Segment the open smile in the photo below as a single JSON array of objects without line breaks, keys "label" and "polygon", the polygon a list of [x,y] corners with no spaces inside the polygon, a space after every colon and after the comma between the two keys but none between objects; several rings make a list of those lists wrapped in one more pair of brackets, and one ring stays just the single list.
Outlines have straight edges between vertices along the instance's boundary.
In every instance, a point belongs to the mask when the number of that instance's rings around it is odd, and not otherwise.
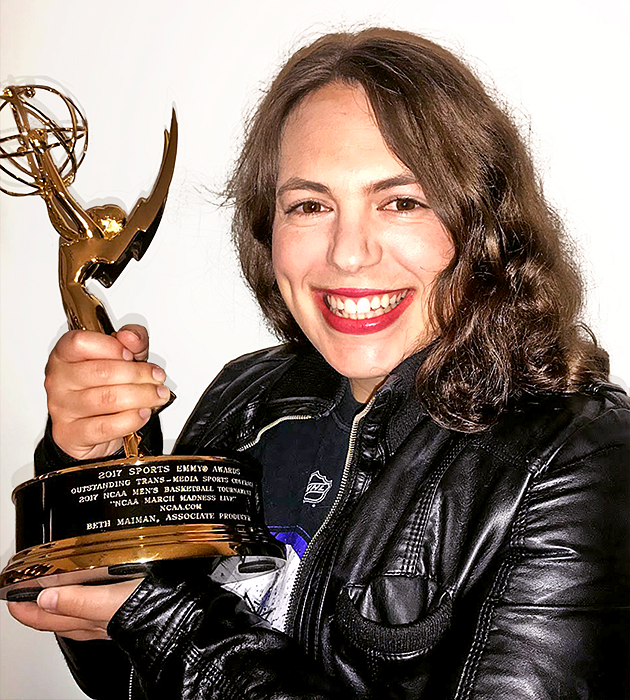
[{"label": "open smile", "polygon": [[381,290],[351,289],[319,290],[316,294],[318,305],[326,322],[335,330],[343,333],[360,335],[379,332],[394,323],[409,306],[413,298],[413,291],[409,288],[385,291]]},{"label": "open smile", "polygon": [[325,294],[323,298],[326,305],[331,312],[340,317],[358,320],[374,318],[390,312],[402,302],[410,291],[406,289],[401,291],[390,293],[378,294],[356,298],[341,295]]}]

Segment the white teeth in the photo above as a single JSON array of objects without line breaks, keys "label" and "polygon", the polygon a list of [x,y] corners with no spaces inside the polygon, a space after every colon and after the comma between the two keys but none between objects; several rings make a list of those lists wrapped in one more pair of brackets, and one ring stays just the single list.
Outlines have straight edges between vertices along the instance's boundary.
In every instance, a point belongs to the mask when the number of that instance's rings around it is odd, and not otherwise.
[{"label": "white teeth", "polygon": [[356,320],[362,320],[376,317],[387,313],[395,308],[407,295],[409,290],[403,290],[405,291],[393,294],[386,293],[381,296],[376,295],[371,298],[363,297],[358,299],[350,298],[343,299],[339,297],[331,295],[326,295],[324,299],[328,307],[334,314],[344,318],[348,318]]},{"label": "white teeth", "polygon": [[357,303],[356,309],[358,314],[364,314],[370,311],[371,307],[371,304],[368,298],[360,298]]}]

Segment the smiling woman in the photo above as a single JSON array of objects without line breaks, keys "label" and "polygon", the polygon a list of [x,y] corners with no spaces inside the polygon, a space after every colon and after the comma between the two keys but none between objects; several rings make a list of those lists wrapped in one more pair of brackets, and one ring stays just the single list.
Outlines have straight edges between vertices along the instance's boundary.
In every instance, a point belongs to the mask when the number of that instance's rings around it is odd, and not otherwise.
[{"label": "smiling woman", "polygon": [[291,314],[307,338],[339,373],[349,378],[355,399],[363,402],[398,364],[425,344],[433,335],[427,315],[427,298],[435,278],[451,260],[453,248],[450,235],[428,204],[417,180],[389,150],[376,123],[364,90],[335,82],[307,96],[286,121],[280,145],[277,204],[273,226],[273,262],[277,284]]},{"label": "smiling woman", "polygon": [[[179,438],[175,451],[186,455],[243,452],[263,466],[263,498],[269,528],[288,549],[283,571],[223,587],[208,579],[202,566],[152,567],[142,583],[44,589],[36,603],[12,603],[11,613],[26,625],[56,632],[74,675],[86,693],[98,699],[331,698],[451,700],[629,698],[627,673],[629,572],[627,543],[630,404],[621,389],[607,383],[607,357],[580,323],[581,285],[564,245],[561,224],[545,202],[525,146],[510,120],[461,61],[437,45],[409,33],[377,28],[350,34],[330,34],[297,52],[280,72],[253,117],[227,193],[235,202],[233,232],[245,276],[267,319],[286,344],[230,362],[205,392]],[[158,429],[150,410],[160,405],[164,371],[147,362],[147,331],[129,326],[112,337],[81,332],[64,336],[52,351],[46,371],[51,424],[35,456],[39,473],[91,456],[112,455],[130,430]]]},{"label": "smiling woman", "polygon": [[[438,264],[422,269],[420,251],[411,266],[423,275],[414,307],[417,334],[407,339],[397,362],[432,339],[436,340],[417,375],[420,399],[433,418],[445,427],[474,432],[493,424],[510,401],[533,392],[571,392],[607,377],[608,357],[577,318],[583,304],[581,280],[566,244],[562,222],[546,202],[526,146],[507,113],[498,106],[470,70],[451,53],[422,37],[381,28],[353,34],[327,35],[297,52],[279,73],[250,124],[244,148],[227,191],[236,206],[233,231],[245,276],[273,329],[290,342],[314,341],[283,297],[270,262],[273,222],[280,220],[275,196],[285,203],[286,189],[310,183],[315,200],[301,189],[294,203],[325,208],[321,195],[332,195],[326,182],[316,182],[303,172],[292,172],[283,179],[282,167],[296,169],[305,148],[316,158],[308,166],[314,171],[327,158],[350,177],[351,163],[370,151],[391,169],[375,178],[404,177],[390,189],[430,207],[414,213],[426,229],[430,221],[446,230],[452,248]],[[315,111],[323,112],[334,94],[346,93],[348,100],[326,116],[332,132],[320,125]],[[342,136],[344,108],[363,131]],[[393,365],[374,363],[369,376],[383,376]],[[412,248],[425,245],[432,237],[416,235]],[[345,228],[347,206],[336,221]],[[290,159],[286,154],[288,138],[294,149]],[[400,283],[387,279],[381,288]],[[388,225],[388,230],[401,232],[401,227]],[[337,151],[327,141],[334,137]]]}]

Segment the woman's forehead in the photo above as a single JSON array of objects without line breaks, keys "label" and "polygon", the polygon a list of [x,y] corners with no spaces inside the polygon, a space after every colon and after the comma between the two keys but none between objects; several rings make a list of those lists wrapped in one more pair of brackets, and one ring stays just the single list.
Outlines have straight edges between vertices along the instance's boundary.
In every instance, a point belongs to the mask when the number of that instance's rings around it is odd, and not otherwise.
[{"label": "woman's forehead", "polygon": [[332,83],[308,95],[291,114],[284,127],[280,142],[279,187],[287,177],[309,178],[312,171],[338,169],[350,173],[370,167],[374,178],[381,179],[400,175],[404,166],[388,147],[379,128],[363,87]]}]

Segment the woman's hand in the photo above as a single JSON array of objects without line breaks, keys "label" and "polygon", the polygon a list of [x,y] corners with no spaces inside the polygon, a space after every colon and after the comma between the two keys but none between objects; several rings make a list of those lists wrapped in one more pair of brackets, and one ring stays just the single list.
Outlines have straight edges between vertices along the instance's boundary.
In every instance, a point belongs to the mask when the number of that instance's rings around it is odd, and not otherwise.
[{"label": "woman's hand", "polygon": [[88,331],[71,331],[63,335],[51,353],[46,368],[45,386],[48,399],[48,408],[52,421],[52,435],[55,442],[65,453],[77,459],[98,459],[113,454],[122,446],[123,437],[141,428],[148,421],[152,410],[167,403],[171,392],[163,384],[166,377],[165,371],[156,365],[146,362],[148,355],[148,332],[141,325],[126,325],[114,336]]},{"label": "woman's hand", "polygon": [[44,589],[39,595],[36,602],[8,602],[8,609],[11,615],[22,624],[37,630],[54,632],[61,636],[80,641],[100,639],[108,639],[107,626],[111,618],[140,583],[142,579],[138,579],[119,583],[89,586],[75,585]]}]

